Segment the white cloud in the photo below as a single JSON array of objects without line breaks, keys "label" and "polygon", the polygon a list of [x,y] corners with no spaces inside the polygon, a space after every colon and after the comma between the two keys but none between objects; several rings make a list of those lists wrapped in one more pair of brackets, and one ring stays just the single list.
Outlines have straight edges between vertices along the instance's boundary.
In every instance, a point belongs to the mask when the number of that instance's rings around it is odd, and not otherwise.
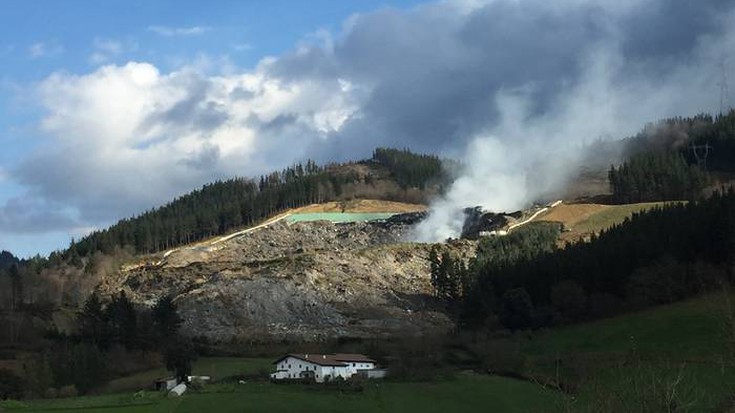
[{"label": "white cloud", "polygon": [[127,46],[121,42],[116,40],[104,38],[95,38],[93,42],[93,52],[89,57],[89,62],[96,65],[105,63],[119,56],[131,47]]},{"label": "white cloud", "polygon": [[236,51],[239,52],[249,51],[253,49],[253,46],[249,43],[238,43],[240,44],[235,44],[231,45],[231,48]]},{"label": "white cloud", "polygon": [[161,26],[158,25],[148,26],[148,30],[159,35],[168,37],[181,36],[196,36],[201,35],[212,30],[212,28],[207,26],[178,27]]},{"label": "white cloud", "polygon": [[28,55],[31,59],[35,59],[45,57],[49,57],[58,55],[64,52],[64,48],[60,45],[54,42],[49,43],[43,42],[37,42],[28,47],[27,51]]},{"label": "white cloud", "polygon": [[73,204],[91,224],[116,217],[133,214],[166,201],[215,178],[265,173],[273,166],[289,163],[303,155],[310,142],[321,140],[341,127],[355,107],[343,85],[339,81],[292,83],[268,76],[266,64],[250,72],[228,75],[207,76],[189,66],[169,73],[162,73],[152,64],[131,62],[125,65],[108,65],[82,77],[58,72],[39,85],[38,96],[47,113],[41,124],[42,130],[54,139],[21,166],[21,179],[55,201]]}]

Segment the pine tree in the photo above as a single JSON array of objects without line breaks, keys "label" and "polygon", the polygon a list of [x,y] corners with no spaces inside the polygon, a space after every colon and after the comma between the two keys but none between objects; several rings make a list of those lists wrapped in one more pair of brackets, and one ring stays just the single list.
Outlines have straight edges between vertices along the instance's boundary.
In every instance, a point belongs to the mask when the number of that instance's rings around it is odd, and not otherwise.
[{"label": "pine tree", "polygon": [[177,309],[172,296],[168,295],[164,295],[157,301],[152,310],[152,315],[155,328],[163,341],[167,338],[177,336],[182,320],[177,313]]},{"label": "pine tree", "polygon": [[105,317],[101,301],[96,292],[89,296],[85,303],[83,308],[77,316],[77,321],[80,337],[85,341],[100,346],[104,346]]}]

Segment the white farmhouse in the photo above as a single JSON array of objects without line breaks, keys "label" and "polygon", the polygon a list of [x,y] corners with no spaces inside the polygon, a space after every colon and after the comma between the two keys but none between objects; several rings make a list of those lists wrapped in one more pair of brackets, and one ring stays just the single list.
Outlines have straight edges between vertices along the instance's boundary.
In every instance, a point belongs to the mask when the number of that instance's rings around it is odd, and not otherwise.
[{"label": "white farmhouse", "polygon": [[354,375],[360,375],[367,378],[379,378],[385,376],[385,370],[377,369],[375,360],[361,354],[288,354],[275,361],[276,371],[270,375],[273,380],[313,379],[320,383],[338,378],[349,379]]}]

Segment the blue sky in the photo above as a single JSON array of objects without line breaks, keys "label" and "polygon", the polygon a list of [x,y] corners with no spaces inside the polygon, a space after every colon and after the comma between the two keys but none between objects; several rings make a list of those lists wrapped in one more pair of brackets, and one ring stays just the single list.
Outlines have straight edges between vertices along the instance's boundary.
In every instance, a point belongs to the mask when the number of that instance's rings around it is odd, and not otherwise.
[{"label": "blue sky", "polygon": [[[576,149],[600,137],[625,137],[657,118],[718,110],[722,76],[735,80],[735,5],[729,0],[686,1],[682,0],[463,0],[403,1],[334,0],[296,1],[7,1],[0,3],[0,248],[24,257],[66,247],[71,239],[167,202],[215,179],[261,174],[309,158],[324,162],[366,157],[377,146],[406,147],[465,159],[469,169],[438,205],[457,207],[479,205],[492,209],[515,210],[543,192],[561,185],[585,154]],[[441,216],[435,237],[447,235],[457,217]],[[544,179],[529,179],[528,172],[545,162]],[[549,148],[558,148],[568,155],[551,158]]]}]

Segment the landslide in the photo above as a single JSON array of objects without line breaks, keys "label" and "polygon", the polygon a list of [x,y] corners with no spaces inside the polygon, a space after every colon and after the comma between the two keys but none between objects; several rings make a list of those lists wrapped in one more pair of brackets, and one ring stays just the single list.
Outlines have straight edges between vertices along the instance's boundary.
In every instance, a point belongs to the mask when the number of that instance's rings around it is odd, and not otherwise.
[{"label": "landslide", "polygon": [[[218,243],[200,244],[182,248],[137,265],[129,265],[115,276],[106,278],[98,288],[104,295],[123,290],[136,302],[150,306],[163,294],[173,294],[183,321],[184,334],[216,341],[269,341],[276,340],[310,341],[344,337],[388,337],[418,335],[447,331],[453,324],[444,312],[444,307],[431,296],[428,255],[431,245],[404,242],[411,225],[423,216],[423,212],[411,212],[383,221],[336,224],[326,221],[287,223],[286,219]],[[456,256],[468,258],[474,255],[476,244],[470,240],[440,245]]]}]

